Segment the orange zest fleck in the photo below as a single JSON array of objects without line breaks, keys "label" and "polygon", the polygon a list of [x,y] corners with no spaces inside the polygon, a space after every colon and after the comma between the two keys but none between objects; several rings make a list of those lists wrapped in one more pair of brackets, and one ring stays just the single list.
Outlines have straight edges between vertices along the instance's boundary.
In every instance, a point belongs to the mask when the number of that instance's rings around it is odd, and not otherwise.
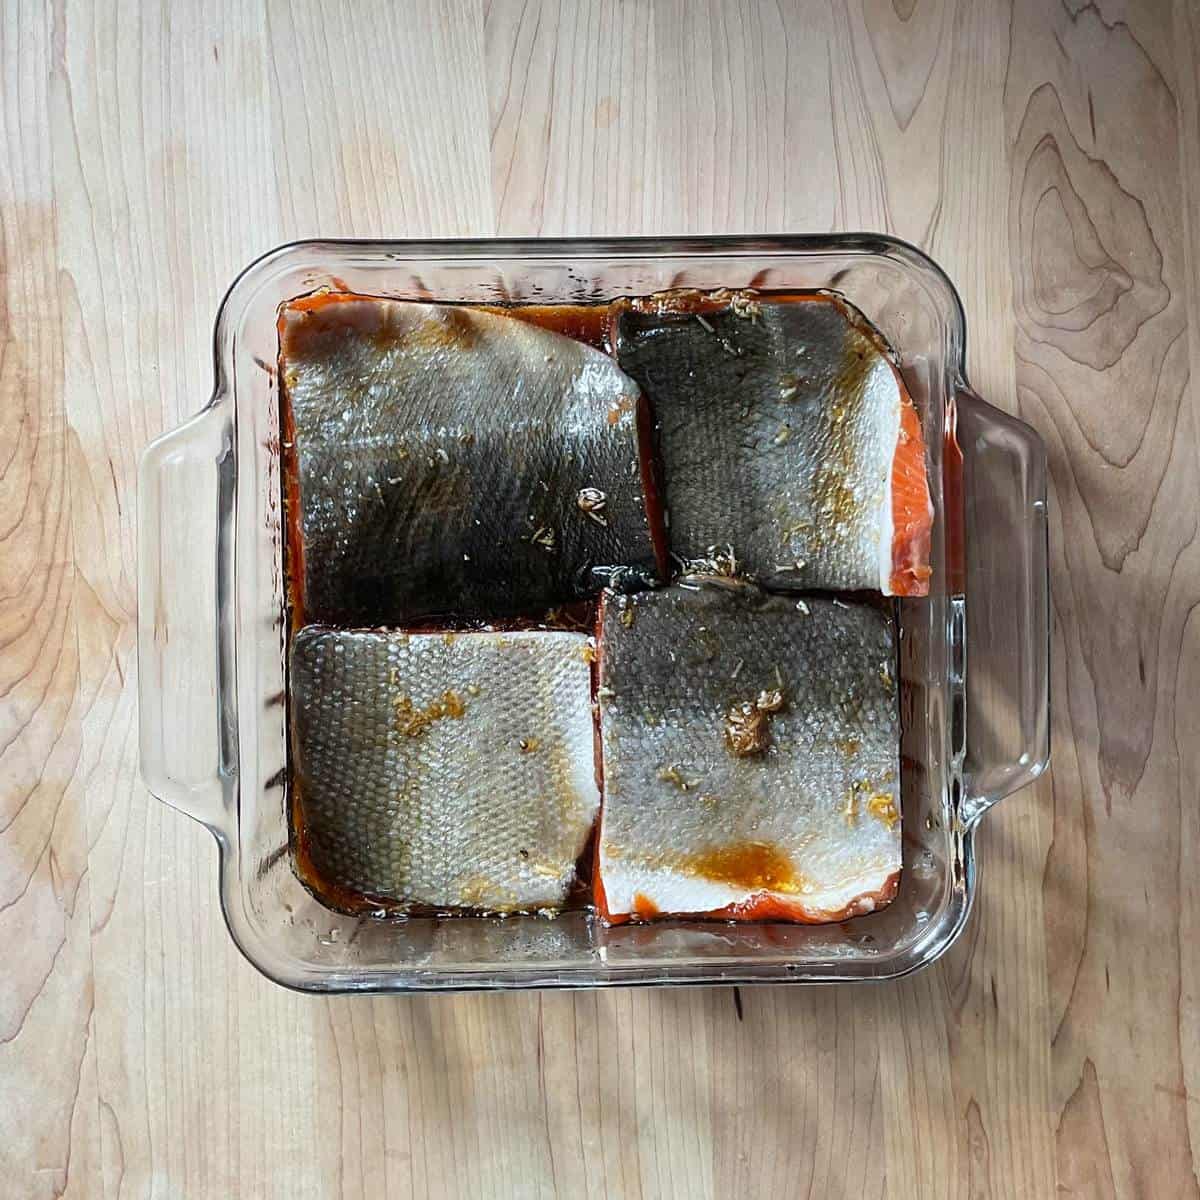
[{"label": "orange zest fleck", "polygon": [[880,792],[872,795],[867,802],[867,810],[874,816],[885,823],[890,831],[900,821],[900,816],[893,798],[889,793]]},{"label": "orange zest fleck", "polygon": [[446,718],[459,719],[465,714],[466,706],[458,693],[448,689],[440,699],[433,701],[421,710],[416,707],[409,695],[396,696],[392,701],[397,729],[403,736],[414,737],[423,736],[436,721]]}]

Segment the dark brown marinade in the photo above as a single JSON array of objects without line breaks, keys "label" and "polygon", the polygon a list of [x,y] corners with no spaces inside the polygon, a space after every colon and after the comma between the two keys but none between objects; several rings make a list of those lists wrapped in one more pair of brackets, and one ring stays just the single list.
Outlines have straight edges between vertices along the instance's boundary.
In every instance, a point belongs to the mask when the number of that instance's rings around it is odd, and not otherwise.
[{"label": "dark brown marinade", "polygon": [[565,304],[526,304],[502,306],[478,306],[483,310],[499,315],[511,317],[565,336],[607,353],[610,353],[609,334],[609,306],[605,304],[573,305]]}]

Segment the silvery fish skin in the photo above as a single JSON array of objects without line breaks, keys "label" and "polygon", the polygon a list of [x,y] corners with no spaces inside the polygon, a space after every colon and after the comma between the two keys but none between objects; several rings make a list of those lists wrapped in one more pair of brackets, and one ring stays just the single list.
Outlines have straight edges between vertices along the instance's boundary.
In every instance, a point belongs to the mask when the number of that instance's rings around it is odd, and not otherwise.
[{"label": "silvery fish skin", "polygon": [[[868,912],[892,899],[901,867],[898,706],[893,622],[879,607],[809,597],[800,602],[726,580],[723,587],[704,585],[604,600],[601,630],[601,731],[605,788],[598,851],[600,911],[614,922],[676,913],[823,922]],[[731,718],[752,718],[760,736],[756,748],[730,741]]]},{"label": "silvery fish skin", "polygon": [[308,853],[321,878],[339,888],[408,906],[508,912],[560,907],[598,811],[588,639],[580,634],[556,632],[429,634],[336,630],[309,625],[294,637],[291,654],[293,759]]},{"label": "silvery fish skin", "polygon": [[292,415],[298,478],[306,620],[345,625],[403,624],[453,613],[459,617],[500,617],[595,594],[616,565],[633,584],[657,581],[655,554],[644,505],[639,427],[640,392],[607,355],[569,338],[510,318],[468,308],[321,294],[289,303],[280,315],[280,371]]},{"label": "silvery fish skin", "polygon": [[638,382],[652,406],[663,469],[672,553],[686,560],[702,559],[729,546],[743,569],[766,586],[778,589],[880,590],[885,594],[927,593],[930,524],[932,519],[919,421],[878,336],[857,312],[838,297],[822,294],[775,303],[746,292],[684,293],[617,302],[614,308],[615,349],[620,366]]}]

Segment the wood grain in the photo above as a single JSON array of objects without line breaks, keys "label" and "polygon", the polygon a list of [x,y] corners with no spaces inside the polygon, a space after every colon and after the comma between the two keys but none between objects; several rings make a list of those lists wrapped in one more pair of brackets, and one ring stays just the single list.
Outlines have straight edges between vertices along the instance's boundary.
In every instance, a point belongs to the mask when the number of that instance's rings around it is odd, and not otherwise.
[{"label": "wood grain", "polygon": [[[1114,22],[1094,7],[1048,14],[1033,4],[1019,11],[1005,105],[1013,144],[1010,221],[1017,330],[1017,380],[1022,412],[1047,438],[1059,534],[1053,583],[1056,613],[1056,739],[1069,752],[1055,768],[1055,835],[1045,879],[1053,1023],[1053,1092],[1062,1183],[1081,1191],[1100,1179],[1118,1195],[1196,1195],[1180,1037],[1184,984],[1180,925],[1186,920],[1186,848],[1178,836],[1184,805],[1196,799],[1180,789],[1180,769],[1195,751],[1173,736],[1177,678],[1184,627],[1198,600],[1196,428],[1189,390],[1188,302],[1174,61],[1153,57],[1158,30],[1149,13]],[[1124,1013],[1125,1036],[1097,1039],[1095,1030]],[[1087,909],[1061,904],[1084,881]]]},{"label": "wood grain", "polygon": [[0,57],[5,101],[0,116],[0,574],[0,945],[0,1177],[19,1181],[24,1196],[85,1195],[99,1163],[87,826],[84,801],[88,779],[80,725],[93,688],[81,660],[82,600],[71,517],[74,461],[78,445],[65,414],[63,394],[64,346],[62,315],[55,282],[57,257],[52,170],[48,141],[51,27],[36,4],[6,10]]},{"label": "wood grain", "polygon": [[[862,0],[831,4],[662,0],[310,4],[300,0],[170,4],[5,0],[0,35],[0,1090],[0,1191],[22,1197],[435,1196],[1183,1197],[1195,1194],[1200,1112],[1200,893],[1188,852],[1199,843],[1200,512],[1200,16],[1191,0]],[[971,379],[987,398],[1032,422],[1046,439],[1052,471],[1054,763],[1052,775],[989,813],[980,841],[981,899],[963,938],[943,963],[897,985],[863,990],[770,989],[315,1000],[269,985],[232,949],[216,904],[214,846],[200,828],[153,802],[136,779],[135,466],[144,442],[202,405],[208,387],[210,323],[230,278],[259,252],[294,237],[838,230],[883,228],[925,246],[958,282],[969,318]]]}]

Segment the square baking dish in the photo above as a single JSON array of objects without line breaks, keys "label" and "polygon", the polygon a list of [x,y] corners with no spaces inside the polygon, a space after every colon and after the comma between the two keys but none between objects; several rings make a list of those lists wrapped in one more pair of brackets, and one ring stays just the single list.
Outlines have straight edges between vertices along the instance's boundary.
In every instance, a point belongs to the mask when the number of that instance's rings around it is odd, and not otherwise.
[{"label": "square baking dish", "polygon": [[[975,891],[974,832],[990,805],[1040,775],[1048,760],[1048,583],[1045,449],[1032,429],[979,400],[965,381],[965,315],[946,274],[917,249],[884,235],[678,239],[312,242],[281,246],[248,267],[231,286],[216,317],[214,394],[200,414],[147,447],[140,464],[138,656],[142,775],[151,793],[210,828],[219,845],[219,899],[231,935],[248,960],[285,986],[320,992],[880,980],[898,977],[933,961],[953,942],[968,916]],[[588,303],[671,288],[836,289],[865,313],[889,340],[924,424],[934,516],[930,596],[899,601],[904,871],[896,900],[876,914],[828,926],[677,921],[607,928],[583,911],[548,919],[533,916],[382,919],[334,913],[311,896],[293,873],[289,840],[284,583],[276,317],[281,302],[321,287],[399,298],[472,303]]]}]

